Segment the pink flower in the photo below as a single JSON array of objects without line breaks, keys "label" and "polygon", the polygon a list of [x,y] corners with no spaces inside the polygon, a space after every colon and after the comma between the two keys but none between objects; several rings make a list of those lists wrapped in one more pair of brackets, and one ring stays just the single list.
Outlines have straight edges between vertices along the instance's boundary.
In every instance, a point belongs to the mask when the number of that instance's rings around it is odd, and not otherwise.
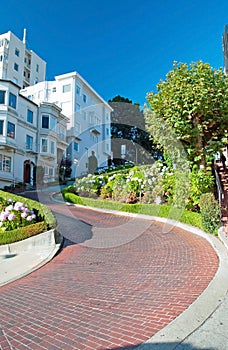
[{"label": "pink flower", "polygon": [[11,221],[15,219],[15,216],[12,212],[10,215],[9,213],[8,220]]},{"label": "pink flower", "polygon": [[30,214],[27,218],[27,221],[32,221],[33,219],[33,218]]},{"label": "pink flower", "polygon": [[7,219],[8,213],[2,212],[1,212],[0,216],[0,220],[3,221],[5,221]]},{"label": "pink flower", "polygon": [[21,215],[22,218],[26,218],[27,217],[27,213],[26,212],[22,212]]}]

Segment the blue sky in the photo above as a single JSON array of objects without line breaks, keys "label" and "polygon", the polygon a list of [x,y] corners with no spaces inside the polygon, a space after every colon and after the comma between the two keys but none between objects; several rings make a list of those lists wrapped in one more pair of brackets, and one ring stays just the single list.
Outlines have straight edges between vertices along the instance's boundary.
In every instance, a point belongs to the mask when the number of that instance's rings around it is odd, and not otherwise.
[{"label": "blue sky", "polygon": [[52,1],[42,0],[34,3],[29,0],[16,1],[12,0],[6,0],[0,14],[0,33],[10,30],[22,40],[23,34],[23,29],[27,27],[27,45],[47,62],[47,80],[52,80],[54,76],[77,70],[106,101],[119,94],[143,105],[146,100],[146,94],[151,91],[156,91],[156,84],[164,78],[173,65],[173,61],[188,63],[199,60],[210,63],[213,68],[223,67],[222,38],[225,24],[228,24],[228,5],[227,0],[177,0],[89,0]]}]

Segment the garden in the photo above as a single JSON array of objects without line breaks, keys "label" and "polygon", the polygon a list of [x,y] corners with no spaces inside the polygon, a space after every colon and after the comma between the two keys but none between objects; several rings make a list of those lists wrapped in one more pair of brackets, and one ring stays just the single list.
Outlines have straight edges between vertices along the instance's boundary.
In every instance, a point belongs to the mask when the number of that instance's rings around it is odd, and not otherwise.
[{"label": "garden", "polygon": [[0,190],[0,245],[13,243],[38,234],[50,229],[55,228],[57,224],[56,219],[49,208],[42,204],[38,202],[10,193]]},{"label": "garden", "polygon": [[205,170],[195,167],[190,171],[186,172],[172,169],[159,160],[150,165],[136,166],[126,169],[116,170],[96,175],[89,174],[84,177],[76,179],[75,184],[62,190],[63,197],[66,201],[78,204],[122,211],[166,217],[199,227],[209,233],[216,234],[219,226],[219,214],[220,212],[218,203],[214,196],[215,188],[214,177],[211,172],[211,167]]}]

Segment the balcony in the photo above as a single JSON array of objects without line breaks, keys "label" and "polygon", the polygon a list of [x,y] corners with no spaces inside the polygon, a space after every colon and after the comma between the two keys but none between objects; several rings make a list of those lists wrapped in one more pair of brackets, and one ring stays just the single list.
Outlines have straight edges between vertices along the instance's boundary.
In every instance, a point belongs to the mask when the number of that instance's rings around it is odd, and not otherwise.
[{"label": "balcony", "polygon": [[0,150],[11,151],[13,151],[17,149],[18,148],[15,142],[10,140],[8,137],[4,136],[0,136]]},{"label": "balcony", "polygon": [[24,151],[28,154],[34,154],[32,155],[38,154],[38,153],[34,146],[26,145],[26,151]]}]

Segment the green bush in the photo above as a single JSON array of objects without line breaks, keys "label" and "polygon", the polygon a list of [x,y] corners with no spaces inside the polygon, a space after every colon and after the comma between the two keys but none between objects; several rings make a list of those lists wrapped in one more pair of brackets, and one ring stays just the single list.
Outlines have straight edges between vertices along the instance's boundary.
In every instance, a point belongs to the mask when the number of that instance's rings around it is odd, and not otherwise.
[{"label": "green bush", "polygon": [[198,170],[199,169],[195,166],[192,170],[190,174],[190,180],[191,184],[189,192],[189,200],[187,206],[190,210],[196,209],[195,210],[199,209],[199,205],[201,196],[202,194],[207,193],[213,192],[214,184],[214,178],[211,172],[211,170],[205,169],[207,170],[202,169]]},{"label": "green bush", "polygon": [[205,231],[212,234],[217,234],[220,223],[220,218],[219,220],[220,214],[220,210],[219,205],[217,201],[212,193],[206,193],[201,195],[200,202],[199,202],[202,219],[202,226],[204,230]]},{"label": "green bush", "polygon": [[135,213],[154,216],[162,217],[171,219],[179,221],[202,229],[202,225],[201,214],[193,212],[189,212],[189,211],[171,207],[171,206],[151,204],[125,204],[118,202],[107,200],[99,200],[88,198],[82,198],[76,195],[71,193],[67,193],[66,191],[62,191],[63,196],[66,201],[76,204],[98,208],[103,208],[111,210],[115,210],[125,212]]},{"label": "green bush", "polygon": [[12,243],[25,239],[43,232],[47,230],[47,226],[45,222],[37,222],[39,223],[32,224],[28,226],[19,228],[14,230],[4,232],[4,234],[1,234],[0,237],[0,245],[8,244]]}]

